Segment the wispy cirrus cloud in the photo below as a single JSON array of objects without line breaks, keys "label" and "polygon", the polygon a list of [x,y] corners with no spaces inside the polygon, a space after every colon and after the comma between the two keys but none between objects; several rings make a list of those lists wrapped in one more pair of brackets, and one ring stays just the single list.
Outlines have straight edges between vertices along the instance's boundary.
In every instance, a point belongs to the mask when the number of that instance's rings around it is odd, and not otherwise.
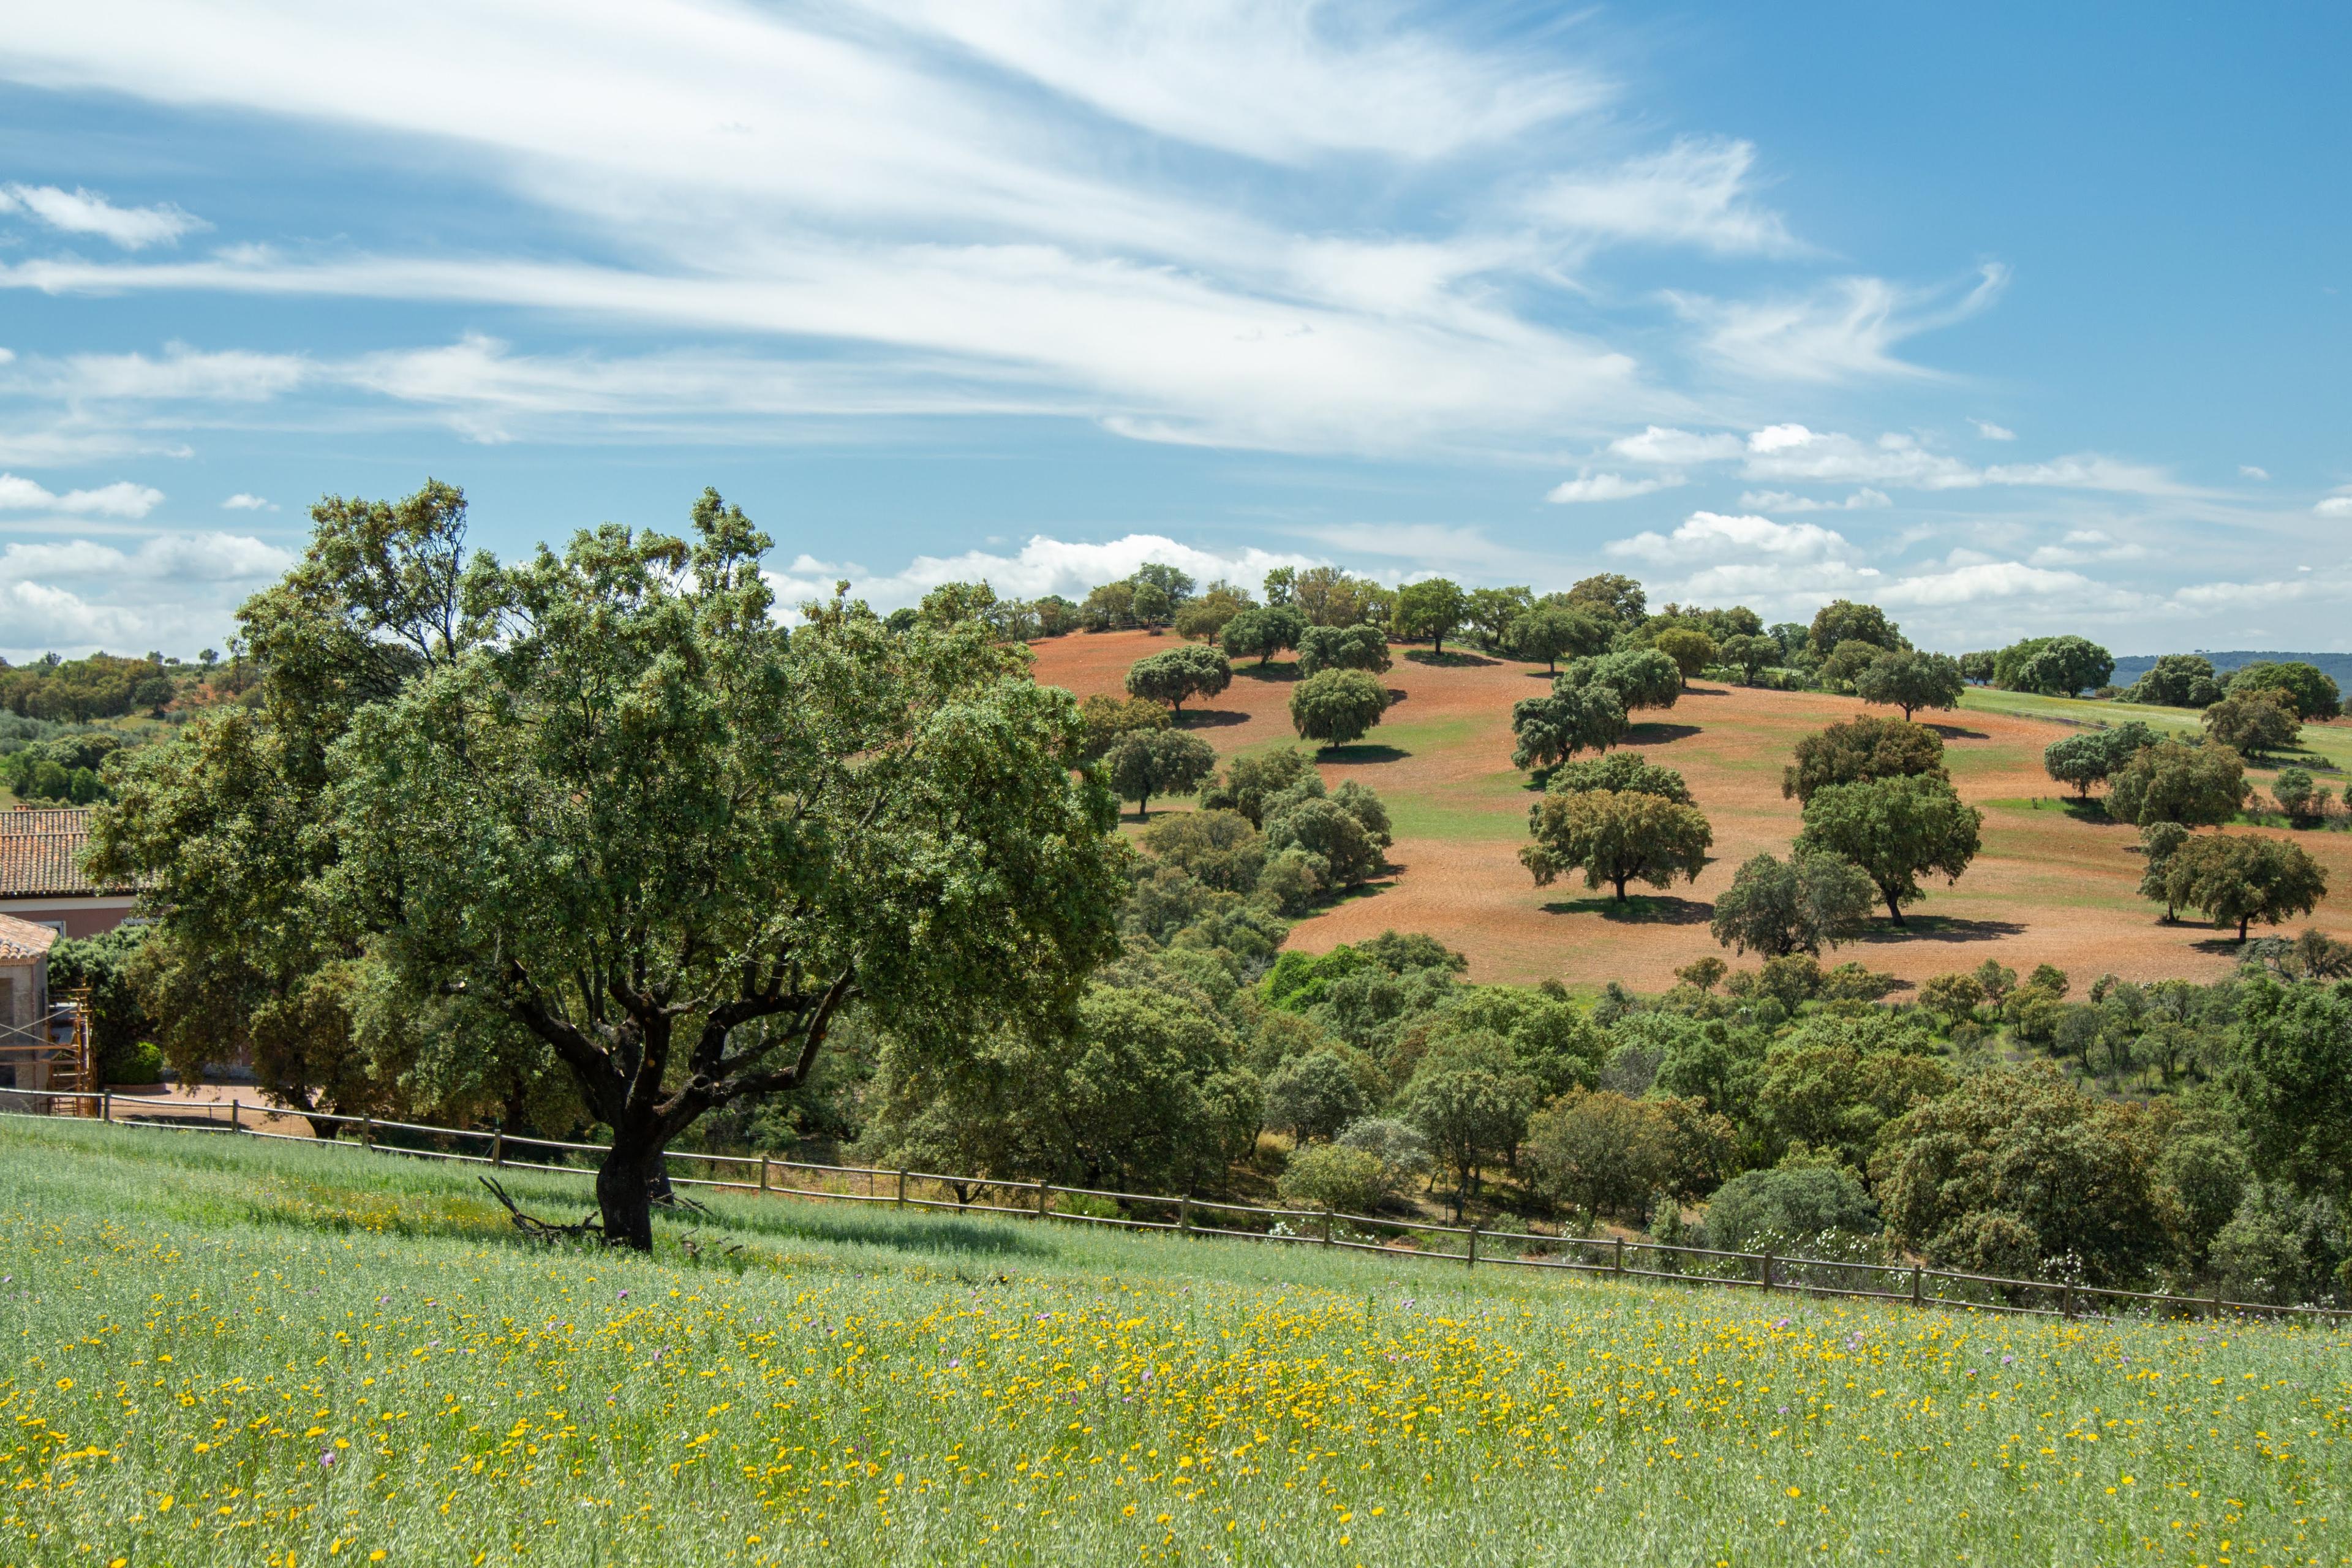
[{"label": "wispy cirrus cloud", "polygon": [[79,187],[70,192],[53,185],[9,184],[0,187],[0,216],[22,214],[60,232],[100,237],[124,249],[136,250],[155,245],[172,245],[184,236],[212,226],[170,204],[142,207],[119,206],[100,195]]}]

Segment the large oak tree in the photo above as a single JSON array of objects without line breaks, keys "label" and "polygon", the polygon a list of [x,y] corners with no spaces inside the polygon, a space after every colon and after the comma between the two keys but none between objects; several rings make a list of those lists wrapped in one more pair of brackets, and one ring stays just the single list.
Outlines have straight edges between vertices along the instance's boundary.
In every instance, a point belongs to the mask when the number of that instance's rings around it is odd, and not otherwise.
[{"label": "large oak tree", "polygon": [[608,525],[510,568],[477,557],[464,576],[462,616],[425,667],[354,712],[325,755],[320,830],[330,847],[303,896],[369,934],[370,949],[418,1006],[461,996],[542,1041],[613,1137],[596,1184],[607,1239],[650,1247],[652,1196],[667,1145],[709,1110],[803,1085],[846,1007],[898,1037],[970,1035],[1009,1019],[1048,1030],[1066,1024],[1089,969],[1115,950],[1114,913],[1122,888],[1112,796],[1081,764],[1085,733],[1069,694],[1031,680],[1024,653],[975,621],[921,622],[897,635],[841,590],[791,632],[777,623],[760,564],[770,541],[710,491],[694,507],[692,541]]}]

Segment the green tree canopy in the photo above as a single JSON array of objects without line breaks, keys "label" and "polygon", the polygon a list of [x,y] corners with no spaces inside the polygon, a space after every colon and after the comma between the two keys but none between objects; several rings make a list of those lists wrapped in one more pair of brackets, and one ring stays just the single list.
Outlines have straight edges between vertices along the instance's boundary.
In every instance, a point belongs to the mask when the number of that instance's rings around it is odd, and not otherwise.
[{"label": "green tree canopy", "polygon": [[1843,855],[1858,865],[1877,887],[1894,924],[1903,926],[1902,906],[1923,897],[1917,879],[1922,872],[1937,872],[1955,881],[1979,851],[1981,813],[1961,803],[1948,781],[1938,776],[1915,776],[1826,785],[1815,791],[1804,810],[1804,829],[1797,842],[1798,850],[1823,850]]},{"label": "green tree canopy", "polygon": [[1673,662],[1685,688],[1690,679],[1703,673],[1718,658],[1719,650],[1714,639],[1703,631],[1689,627],[1674,627],[1657,634],[1652,646]]},{"label": "green tree canopy", "polygon": [[1183,701],[1194,696],[1215,696],[1229,688],[1233,675],[1230,664],[1222,653],[1202,646],[1187,646],[1148,656],[1130,668],[1125,678],[1126,689],[1133,696],[1166,702],[1180,714]]},{"label": "green tree canopy", "polygon": [[1556,678],[1549,696],[1519,700],[1512,709],[1512,724],[1516,741],[1512,762],[1515,767],[1528,770],[1551,768],[1584,751],[1602,751],[1622,740],[1630,725],[1622,699],[1612,687],[1599,683],[1580,688]]},{"label": "green tree canopy", "polygon": [[1675,770],[1651,763],[1639,752],[1621,752],[1587,762],[1567,763],[1553,772],[1547,786],[1550,792],[1563,794],[1591,790],[1629,791],[1655,795],[1682,805],[1695,804],[1684,777]]},{"label": "green tree canopy", "polygon": [[1507,622],[1499,642],[1503,649],[1519,659],[1546,662],[1548,671],[1556,672],[1559,659],[1565,657],[1589,657],[1605,650],[1617,629],[1614,622],[1595,609],[1547,603],[1530,606]]},{"label": "green tree canopy", "polygon": [[1242,609],[1223,625],[1220,642],[1228,657],[1238,658],[1255,656],[1262,667],[1276,652],[1297,647],[1307,630],[1307,620],[1293,605],[1280,605]]},{"label": "green tree canopy", "polygon": [[1559,596],[1561,602],[1572,606],[1590,606],[1623,629],[1637,628],[1646,619],[1646,595],[1641,584],[1632,577],[1618,574],[1601,574],[1580,580]]},{"label": "green tree canopy", "polygon": [[1782,656],[1780,645],[1769,636],[1743,634],[1731,637],[1723,641],[1720,652],[1724,661],[1738,668],[1747,682],[1752,685],[1762,669],[1779,663]]},{"label": "green tree canopy", "polygon": [[2239,940],[2245,941],[2252,921],[2276,926],[2287,919],[2308,914],[2326,894],[2326,869],[2298,845],[2256,833],[2214,834],[2190,836],[2168,856],[2163,871],[2163,889],[2168,907],[2203,910],[2220,925],[2236,924]]},{"label": "green tree canopy", "polygon": [[1909,721],[1866,714],[1830,726],[1798,742],[1782,781],[1783,795],[1809,803],[1815,792],[1823,786],[1899,777],[1945,777],[1944,742],[1934,731]]},{"label": "green tree canopy", "polygon": [[2227,1065],[2229,1085],[2242,1108],[2255,1165],[2264,1179],[2288,1183],[2299,1193],[2343,1201],[2352,1194],[2352,997],[2343,986],[2278,981],[2257,973],[2242,989]]},{"label": "green tree canopy", "polygon": [[1826,658],[1847,642],[1857,641],[1879,649],[1895,650],[1908,647],[1897,626],[1877,606],[1842,599],[1822,607],[1815,614],[1808,632],[1808,646],[1818,658]]},{"label": "green tree canopy", "polygon": [[1954,1090],[1913,1110],[1885,1129],[1871,1164],[1872,1184],[1892,1232],[1937,1266],[2018,1279],[2044,1274],[2053,1259],[2072,1254],[2094,1283],[2116,1287],[2144,1279],[2149,1259],[2163,1256],[2167,1238],[2153,1174],[2153,1150],[2133,1110],[2083,1094],[2045,1063],[2018,1070],[1988,1070],[1962,1079]]},{"label": "green tree canopy", "polygon": [[1264,827],[1265,803],[1315,774],[1311,754],[1286,745],[1267,752],[1242,754],[1232,759],[1219,781],[1202,791],[1200,803],[1203,810],[1221,809],[1235,811],[1255,826]]},{"label": "green tree canopy", "polygon": [[1709,1200],[1706,1215],[1707,1246],[1733,1251],[1751,1251],[1759,1238],[1811,1237],[1826,1230],[1874,1237],[1880,1229],[1876,1205],[1855,1175],[1839,1166],[1811,1163],[1747,1172],[1724,1184]]},{"label": "green tree canopy", "polygon": [[1353,743],[1379,723],[1388,703],[1386,689],[1375,676],[1357,668],[1327,669],[1307,677],[1292,689],[1288,707],[1296,731],[1302,739],[1316,742],[1324,749]]},{"label": "green tree canopy", "polygon": [[1995,658],[1992,684],[2007,689],[2067,697],[2107,684],[2114,671],[2114,659],[2107,650],[2075,635],[2023,639],[1999,651]]},{"label": "green tree canopy", "polygon": [[1391,661],[1385,632],[1378,626],[1360,622],[1339,626],[1310,625],[1296,642],[1299,675],[1309,678],[1328,670],[1359,670],[1378,674],[1390,669]]},{"label": "green tree canopy", "polygon": [[1119,799],[1136,801],[1139,817],[1148,818],[1148,803],[1151,796],[1191,794],[1213,774],[1217,760],[1213,747],[1196,735],[1174,731],[1137,730],[1121,737],[1104,756],[1105,775]]},{"label": "green tree canopy", "polygon": [[1489,652],[1505,648],[1508,629],[1513,622],[1530,608],[1534,602],[1531,587],[1524,585],[1472,589],[1466,594],[1466,622]]},{"label": "green tree canopy", "polygon": [[2222,692],[2210,660],[2197,655],[2163,655],[2122,694],[2121,700],[2137,704],[2170,706],[2201,709],[2221,699]]},{"label": "green tree canopy", "polygon": [[1084,734],[1071,696],[1029,679],[1026,652],[969,621],[893,633],[842,589],[789,634],[775,623],[760,564],[770,541],[711,491],[694,507],[692,542],[608,525],[510,569],[483,568],[467,581],[467,605],[489,636],[358,715],[332,754],[333,895],[366,926],[409,996],[462,993],[545,1042],[613,1137],[596,1183],[607,1237],[641,1249],[650,1244],[650,1199],[666,1145],[713,1109],[804,1084],[842,1009],[856,1005],[879,1031],[924,1038],[965,1037],[1009,1016],[1044,1032],[1066,1026],[1090,968],[1117,950],[1115,913],[1124,885],[1109,794],[1077,768]]},{"label": "green tree canopy", "polygon": [[1739,867],[1730,887],[1717,898],[1709,930],[1718,942],[1742,952],[1751,950],[1771,956],[1801,952],[1816,954],[1861,931],[1874,904],[1874,887],[1867,874],[1844,856],[1825,851],[1794,851],[1786,862],[1761,852]]},{"label": "green tree canopy", "polygon": [[2161,821],[2187,826],[2215,826],[2232,819],[2251,793],[2241,754],[2228,746],[2210,742],[2197,744],[2167,738],[2135,753],[2109,775],[2108,815],[2119,821],[2145,827]]},{"label": "green tree canopy", "polygon": [[1673,708],[1683,692],[1683,673],[1671,658],[1655,648],[1628,648],[1591,658],[1579,658],[1559,679],[1580,689],[1601,685],[1614,691],[1626,712],[1650,708]]},{"label": "green tree canopy", "polygon": [[1879,652],[1853,680],[1855,693],[1865,701],[1900,708],[1906,721],[1920,709],[1956,709],[1966,684],[1957,661],[1949,656],[1906,649]]},{"label": "green tree canopy", "polygon": [[1276,1130],[1293,1132],[1300,1142],[1328,1139],[1372,1108],[1372,1094],[1365,1079],[1370,1064],[1357,1065],[1334,1048],[1310,1050],[1289,1059],[1265,1080],[1265,1123]]},{"label": "green tree canopy", "polygon": [[1433,651],[1442,652],[1444,641],[1467,621],[1471,605],[1463,590],[1450,579],[1436,577],[1407,584],[1398,590],[1392,625],[1401,637],[1430,638]]},{"label": "green tree canopy", "polygon": [[2210,741],[2250,757],[2264,756],[2293,747],[2300,737],[2300,722],[2291,703],[2293,695],[2275,688],[2253,687],[2238,689],[2204,710],[2203,723]]},{"label": "green tree canopy", "polygon": [[1101,757],[1124,735],[1138,731],[1168,730],[1172,724],[1171,710],[1158,700],[1141,697],[1124,699],[1099,693],[1087,697],[1078,707],[1086,736],[1084,752],[1088,761]]},{"label": "green tree canopy", "polygon": [[1582,870],[1588,887],[1612,886],[1618,902],[1625,900],[1627,882],[1637,879],[1660,888],[1669,887],[1677,874],[1695,882],[1712,843],[1711,828],[1697,807],[1666,796],[1637,792],[1599,789],[1548,794],[1531,808],[1530,832],[1536,841],[1521,849],[1520,858],[1541,888],[1569,870]]},{"label": "green tree canopy", "polygon": [[2259,691],[2281,692],[2289,710],[2302,721],[2324,721],[2342,716],[2341,694],[2334,679],[2306,661],[2253,661],[2231,672],[2226,684],[2232,696]]},{"label": "green tree canopy", "polygon": [[2074,733],[2052,742],[2043,752],[2044,770],[2053,780],[2074,787],[2079,798],[2087,799],[2093,788],[2105,782],[2140,752],[2156,744],[2159,737],[2146,724],[2132,720],[2114,728]]}]

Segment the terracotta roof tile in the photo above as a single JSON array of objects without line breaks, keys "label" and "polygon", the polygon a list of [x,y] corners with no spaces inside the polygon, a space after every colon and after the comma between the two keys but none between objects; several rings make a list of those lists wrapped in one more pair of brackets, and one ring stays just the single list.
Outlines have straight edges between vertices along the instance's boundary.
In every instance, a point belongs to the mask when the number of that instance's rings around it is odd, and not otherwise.
[{"label": "terracotta roof tile", "polygon": [[93,886],[80,872],[79,859],[88,841],[90,813],[87,808],[21,808],[0,812],[0,897],[82,897],[131,891],[128,889],[102,889]]},{"label": "terracotta roof tile", "polygon": [[47,952],[58,937],[54,929],[0,914],[0,963],[18,963],[37,959]]}]

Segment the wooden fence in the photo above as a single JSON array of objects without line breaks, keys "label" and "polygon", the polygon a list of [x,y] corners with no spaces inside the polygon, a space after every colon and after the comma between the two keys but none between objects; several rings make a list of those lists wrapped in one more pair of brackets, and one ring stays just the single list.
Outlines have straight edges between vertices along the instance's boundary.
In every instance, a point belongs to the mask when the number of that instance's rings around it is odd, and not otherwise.
[{"label": "wooden fence", "polygon": [[[1910,1263],[1881,1264],[1441,1224],[1329,1211],[1231,1204],[1186,1195],[1147,1194],[959,1174],[672,1151],[667,1159],[712,1173],[702,1176],[670,1175],[673,1185],[983,1215],[997,1215],[1363,1252],[1465,1267],[1504,1267],[1822,1297],[1851,1297],[1930,1307],[2068,1318],[2136,1316],[2187,1319],[2237,1314],[2340,1325],[2352,1310],[2268,1304],[1962,1273]],[[307,1113],[298,1119],[357,1130],[356,1142],[264,1130],[263,1121],[294,1118],[266,1106],[87,1092],[0,1089],[0,1115],[77,1115],[120,1126],[215,1132],[510,1169],[593,1177],[594,1165],[565,1163],[568,1155],[602,1156],[604,1146],[352,1116]]]}]

